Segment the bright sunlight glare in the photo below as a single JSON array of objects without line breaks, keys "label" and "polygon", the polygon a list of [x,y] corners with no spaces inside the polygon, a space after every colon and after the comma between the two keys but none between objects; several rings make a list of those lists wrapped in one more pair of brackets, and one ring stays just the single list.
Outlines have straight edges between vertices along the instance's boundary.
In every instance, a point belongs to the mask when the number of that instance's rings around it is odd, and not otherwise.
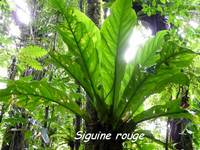
[{"label": "bright sunlight glare", "polygon": [[198,22],[194,21],[195,20],[190,20],[189,23],[189,25],[195,29],[197,29],[199,26]]},{"label": "bright sunlight glare", "polygon": [[20,29],[18,28],[20,27],[14,24],[16,23],[12,22],[11,23],[9,26],[9,35],[12,36],[16,37],[20,37],[21,33]]},{"label": "bright sunlight glare", "polygon": [[28,25],[30,23],[31,19],[31,14],[29,10],[28,4],[27,4],[26,0],[8,0],[8,2],[12,10],[13,9],[15,12],[16,10],[17,18],[18,18],[20,22],[26,25]]},{"label": "bright sunlight glare", "polygon": [[106,12],[106,16],[108,17],[111,13],[110,9],[108,8]]},{"label": "bright sunlight glare", "polygon": [[164,139],[166,135],[167,125],[167,121],[162,119],[157,119],[153,122],[151,121],[150,123],[150,120],[147,124],[147,121],[144,125],[143,123],[144,127],[145,128],[143,129],[148,130],[159,133],[162,138]]},{"label": "bright sunlight glare", "polygon": [[[5,68],[1,68],[0,66],[0,78],[4,78],[7,77],[7,69]],[[7,87],[6,84],[7,83],[0,82],[0,89],[5,89]]]},{"label": "bright sunlight glare", "polygon": [[0,77],[7,77],[7,69],[5,68],[0,67]]},{"label": "bright sunlight glare", "polygon": [[183,38],[187,37],[186,36],[185,31],[184,33],[184,29],[180,28],[178,30],[178,35]]},{"label": "bright sunlight glare", "polygon": [[3,18],[4,18],[3,15],[2,11],[0,9],[0,17],[1,15],[0,20],[0,24],[3,24],[4,23]]},{"label": "bright sunlight glare", "polygon": [[5,89],[7,87],[6,83],[4,83],[0,82],[0,89]]},{"label": "bright sunlight glare", "polygon": [[146,27],[140,25],[140,26],[135,27],[132,32],[129,38],[128,42],[128,46],[125,52],[124,58],[126,62],[127,63],[128,63],[132,60],[133,60],[136,54],[138,49],[143,46],[146,41],[152,36],[152,32],[151,29],[147,28],[144,28]]}]

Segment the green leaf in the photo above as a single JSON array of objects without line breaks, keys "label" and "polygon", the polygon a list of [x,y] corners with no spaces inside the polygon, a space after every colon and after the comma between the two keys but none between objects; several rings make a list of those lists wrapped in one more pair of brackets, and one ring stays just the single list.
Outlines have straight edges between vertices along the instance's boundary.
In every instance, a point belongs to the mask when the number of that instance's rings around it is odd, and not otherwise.
[{"label": "green leaf", "polygon": [[126,64],[124,60],[124,54],[127,44],[127,40],[131,32],[131,31],[136,23],[136,15],[132,8],[132,1],[130,0],[118,0],[113,3],[113,4],[111,8],[111,15],[107,18],[102,26],[101,31],[101,35],[102,39],[101,41],[102,61],[101,72],[102,76],[102,80],[104,91],[104,96],[106,100],[106,102],[110,105],[111,103],[111,109],[114,108],[113,110],[116,108],[119,102],[119,93],[121,85],[122,84],[126,68]]},{"label": "green leaf", "polygon": [[51,8],[57,11],[58,11],[58,12],[63,14],[64,13],[65,15],[66,11],[66,0],[49,0],[48,3]]},{"label": "green leaf", "polygon": [[163,9],[161,5],[158,5],[157,7],[157,11],[161,13],[163,12]]},{"label": "green leaf", "polygon": [[36,46],[27,46],[27,47],[20,49],[19,52],[18,57],[20,61],[19,66],[23,66],[25,67],[27,65],[37,70],[42,70],[42,66],[41,65],[38,61],[37,59],[38,59],[46,55],[47,53],[48,52],[44,49],[40,47]]},{"label": "green leaf", "polygon": [[152,2],[152,6],[154,6],[155,7],[157,3],[156,4],[156,0],[153,0]]},{"label": "green leaf", "polygon": [[[152,56],[157,55],[158,55],[158,58],[154,65],[150,66],[151,67],[146,67],[144,66],[150,64],[145,61],[135,61],[137,66],[134,71],[127,87],[126,88],[121,101],[119,107],[118,106],[117,118],[122,118],[119,116],[123,115],[123,116],[129,111],[133,112],[134,114],[139,107],[140,107],[147,97],[151,95],[151,94],[158,93],[164,89],[164,87],[170,83],[188,84],[189,81],[186,75],[181,71],[183,68],[188,66],[192,61],[195,55],[191,50],[184,48],[183,48],[179,46],[174,43],[165,41],[166,42],[161,45],[159,51]],[[137,60],[142,60],[143,55],[138,55],[136,56]],[[150,54],[155,52],[155,51],[155,50],[149,53]],[[152,47],[147,46],[147,48],[151,48]],[[159,43],[159,39],[157,43],[158,45]],[[138,62],[142,63],[141,64],[137,63]],[[149,63],[153,64],[153,62]]]},{"label": "green leaf", "polygon": [[47,54],[47,50],[44,49],[40,47],[36,46],[28,46],[26,47],[25,47],[19,50],[19,55],[21,56],[35,58],[40,58],[46,55]]},{"label": "green leaf", "polygon": [[161,51],[161,50],[165,44],[165,38],[168,34],[168,31],[164,30],[159,32],[158,32],[155,37],[149,39],[142,48],[137,51],[136,58],[134,59],[136,59],[134,63],[136,64],[140,64],[143,67],[149,67],[155,64],[159,59],[159,57],[158,52]]},{"label": "green leaf", "polygon": [[[140,67],[142,68],[149,67],[155,64],[159,59],[160,58],[158,54],[157,54],[161,49],[164,44],[165,38],[168,32],[166,31],[162,31],[158,33],[157,33],[156,37],[152,38],[149,39],[142,48],[137,51],[135,59],[129,64],[127,69],[126,72],[126,78],[128,83],[124,84],[124,89],[121,101],[119,107],[123,106],[121,105],[122,103],[126,104],[126,102],[125,102],[127,99],[129,94],[133,92],[136,88],[137,85],[136,80],[139,81],[139,79],[143,76],[143,72],[140,72]],[[120,111],[120,109],[119,109],[115,112]],[[130,89],[133,88],[135,89]]]},{"label": "green leaf", "polygon": [[[8,54],[8,52],[3,49],[0,48],[0,66],[3,67],[7,67],[8,63],[8,59],[9,60],[11,56]],[[0,40],[1,42],[1,38]]]},{"label": "green leaf", "polygon": [[139,123],[148,120],[164,116],[172,117],[187,118],[192,119],[192,115],[187,111],[181,108],[180,103],[181,105],[181,101],[179,100],[172,100],[174,101],[170,101],[164,105],[158,105],[154,106],[147,110],[146,110],[139,114],[133,117],[133,121],[137,123]]},{"label": "green leaf", "polygon": [[160,0],[161,3],[165,4],[166,2],[166,0]]},{"label": "green leaf", "polygon": [[62,83],[59,83],[59,85],[50,83],[44,80],[38,81],[28,81],[21,79],[20,80],[14,81],[10,80],[7,84],[7,88],[2,90],[0,90],[0,97],[4,97],[8,96],[15,95],[15,99],[16,98],[24,100],[35,98],[42,99],[45,101],[53,102],[59,105],[64,107],[74,113],[81,116],[82,117],[87,120],[88,120],[87,114],[83,111],[80,108],[75,102],[68,97],[67,96],[64,86],[60,85]]},{"label": "green leaf", "polygon": [[[97,48],[98,47],[98,43],[100,40],[100,33],[98,29],[92,21],[82,13],[79,11],[75,9],[68,9],[66,14],[63,14],[65,19],[65,22],[56,27],[63,40],[67,45],[69,50],[69,52],[68,53],[63,55],[62,53],[54,52],[51,53],[52,58],[57,62],[57,64],[63,68],[70,73],[70,75],[78,81],[80,82],[80,83],[83,87],[87,91],[91,98],[94,98],[95,94],[98,94],[97,89],[99,74],[98,69],[99,71],[100,59],[100,53]],[[64,60],[67,59],[69,60]]]},{"label": "green leaf", "polygon": [[[100,40],[100,31],[92,21],[83,13],[76,9],[70,8],[66,8],[66,11],[61,11],[64,18],[64,22],[58,25],[57,28],[58,33],[60,34],[63,40],[68,46],[68,52],[64,54],[65,53],[61,53],[54,51],[50,53],[50,54],[56,65],[65,69],[85,90],[90,98],[92,103],[96,108],[98,112],[107,113],[105,104],[102,100],[101,96],[102,90],[100,83],[100,71],[101,53],[101,49],[99,48]],[[59,0],[54,0],[57,1]]]}]

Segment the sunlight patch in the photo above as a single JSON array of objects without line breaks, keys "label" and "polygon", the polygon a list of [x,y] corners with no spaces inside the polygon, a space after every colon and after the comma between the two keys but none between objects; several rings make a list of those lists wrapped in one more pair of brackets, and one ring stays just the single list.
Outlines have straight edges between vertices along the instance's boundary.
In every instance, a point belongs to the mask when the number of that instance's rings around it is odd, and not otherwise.
[{"label": "sunlight patch", "polygon": [[197,29],[199,26],[198,22],[194,21],[195,20],[191,20],[190,19],[189,24],[192,28]]},{"label": "sunlight patch", "polygon": [[6,83],[4,83],[0,82],[0,89],[6,89],[7,86]]},{"label": "sunlight patch", "polygon": [[21,33],[20,28],[19,30],[19,26],[15,25],[13,21],[9,26],[9,36],[20,37]]},{"label": "sunlight patch", "polygon": [[16,14],[19,21],[24,24],[27,25],[31,22],[31,14],[27,3],[26,0],[7,0],[11,9],[12,9],[17,12],[16,13]]},{"label": "sunlight patch", "polygon": [[145,130],[149,130],[152,131],[153,134],[157,134],[156,133],[161,137],[159,138],[165,139],[166,135],[167,125],[167,120],[166,120],[162,118],[159,118],[153,121],[147,121],[143,123],[142,124],[142,125]]},{"label": "sunlight patch", "polygon": [[0,77],[3,78],[7,77],[7,69],[5,68],[1,68],[0,66]]},{"label": "sunlight patch", "polygon": [[[6,78],[7,76],[7,68],[1,68],[0,66],[0,78]],[[7,84],[2,82],[0,82],[0,89],[5,89],[7,86]]]},{"label": "sunlight patch", "polygon": [[126,50],[125,51],[124,58],[126,62],[127,63],[128,63],[132,60],[133,60],[136,55],[138,49],[143,46],[148,39],[152,36],[152,32],[151,29],[147,28],[144,28],[146,27],[140,25],[140,26],[135,27],[132,32],[128,40],[128,45]]}]

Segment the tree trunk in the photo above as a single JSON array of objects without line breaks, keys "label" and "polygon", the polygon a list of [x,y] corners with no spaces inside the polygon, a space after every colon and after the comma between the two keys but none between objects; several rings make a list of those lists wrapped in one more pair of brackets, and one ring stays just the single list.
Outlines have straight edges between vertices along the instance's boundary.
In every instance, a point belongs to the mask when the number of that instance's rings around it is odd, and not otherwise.
[{"label": "tree trunk", "polygon": [[102,25],[101,24],[102,18],[102,0],[87,0],[87,5],[88,3],[87,8],[87,16],[98,26]]},{"label": "tree trunk", "polygon": [[[87,0],[87,16],[99,27],[101,24],[102,3],[102,0]],[[98,131],[98,128],[95,128],[95,126],[90,127],[92,126],[90,124],[92,124],[96,125],[97,123],[98,118],[97,117],[97,113],[93,106],[92,105],[90,101],[92,100],[90,98],[87,94],[86,109],[92,120],[93,121],[89,124],[88,125],[86,122],[86,132],[89,133],[96,133],[93,131]],[[90,141],[87,143],[85,143],[85,150],[97,150],[98,144]],[[104,150],[106,150],[105,148]]]},{"label": "tree trunk", "polygon": [[103,141],[95,141],[93,142],[93,146],[91,150],[123,150],[123,147],[122,142],[114,140],[108,140],[110,141],[105,140]]},{"label": "tree trunk", "polygon": [[5,104],[2,104],[1,106],[0,119],[0,124],[2,121],[5,110]]},{"label": "tree trunk", "polygon": [[[44,128],[48,130],[46,131],[49,131],[48,126],[49,112],[49,106],[47,106],[46,108],[45,106],[44,115]],[[42,146],[44,149],[49,146],[48,144],[50,143],[45,143],[43,139],[42,141]]]},{"label": "tree trunk", "polygon": [[[24,136],[22,131],[11,131],[12,128],[16,129],[20,129],[24,127],[23,126],[18,124],[19,125],[13,126],[15,127],[11,126],[7,127],[6,131],[5,132],[3,137],[3,141],[1,150],[21,150],[25,147],[24,146],[25,141]],[[16,57],[14,56],[12,60],[12,62],[9,68],[9,70],[8,75],[10,80],[14,80],[14,79],[16,75]],[[12,117],[12,115],[16,113],[17,108],[14,105],[13,107],[9,113],[10,113],[10,117]],[[21,109],[20,111],[22,111]],[[22,115],[23,117],[23,114]]]},{"label": "tree trunk", "polygon": [[[187,119],[172,119],[170,123],[170,130],[171,128],[170,135],[171,139],[173,144],[175,144],[175,148],[178,150],[182,149],[187,150],[193,150],[192,141],[192,135],[184,131],[185,128],[190,121]],[[188,93],[188,89],[186,87],[182,87],[182,95],[180,96],[182,100],[181,102],[181,106],[182,108],[186,108],[189,107],[188,100],[189,100]]]},{"label": "tree trunk", "polygon": [[[26,132],[26,127],[21,123],[17,123],[19,124],[15,125],[7,127],[7,128],[4,134],[2,146],[1,150],[23,150],[25,147],[26,143],[24,135],[24,132]],[[22,116],[21,117],[26,119],[26,115],[27,116],[25,111],[24,110],[13,105],[12,107],[13,107],[9,113],[10,113],[10,116],[14,116],[13,115],[18,113]]]},{"label": "tree trunk", "polygon": [[68,141],[68,144],[70,148],[70,150],[74,150],[74,141]]},{"label": "tree trunk", "polygon": [[[77,115],[76,114],[75,121],[75,132],[78,133],[76,132],[80,131],[81,125],[81,117]],[[80,144],[80,140],[75,140],[74,142],[75,150],[79,150]]]},{"label": "tree trunk", "polygon": [[79,0],[79,5],[80,11],[84,12],[83,11],[83,0]]},{"label": "tree trunk", "polygon": [[[146,27],[151,29],[153,35],[154,35],[159,31],[169,29],[169,25],[167,23],[167,19],[163,16],[161,16],[161,15],[157,13],[157,14],[150,16],[148,16],[145,14],[138,16],[140,21],[141,21],[142,25]],[[136,2],[133,3],[133,9],[137,12],[135,13],[140,13],[138,12],[142,11],[142,7],[140,3]]]},{"label": "tree trunk", "polygon": [[12,141],[10,145],[9,150],[23,150],[24,148],[25,143],[24,134],[23,135],[22,131],[14,131],[14,133],[12,135]]},{"label": "tree trunk", "polygon": [[[77,133],[79,130],[80,132],[81,126],[82,121],[80,116],[76,115],[75,116],[74,124],[75,126],[75,132]],[[80,139],[78,139],[74,141],[74,146],[75,150],[79,150],[80,144]],[[81,100],[82,99],[77,99],[76,102],[80,108],[81,106],[82,108]],[[81,89],[79,85],[77,92],[78,93],[82,92],[81,91]]]},{"label": "tree trunk", "polygon": [[[105,134],[111,133],[112,134],[112,138],[109,140],[90,140],[89,142],[85,143],[86,145],[85,150],[123,150],[123,141],[121,140],[117,140],[115,139],[116,135],[115,137],[116,134],[115,133],[111,131],[110,133],[109,131],[109,130],[106,132],[105,132],[106,127],[102,127],[98,128],[99,127],[94,127],[92,128],[96,131],[92,132],[87,132],[90,133],[99,133],[101,130],[101,133],[107,133]],[[102,130],[102,128],[105,128],[105,129]]]}]

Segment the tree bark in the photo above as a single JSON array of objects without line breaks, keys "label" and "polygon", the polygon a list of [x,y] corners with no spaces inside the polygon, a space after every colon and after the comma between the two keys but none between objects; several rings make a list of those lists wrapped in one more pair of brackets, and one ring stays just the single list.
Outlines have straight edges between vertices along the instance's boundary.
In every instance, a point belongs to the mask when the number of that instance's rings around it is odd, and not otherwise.
[{"label": "tree bark", "polygon": [[102,0],[87,0],[87,5],[88,3],[87,8],[87,16],[99,27],[101,25],[102,17]]},{"label": "tree bark", "polygon": [[[4,134],[2,146],[1,150],[21,150],[25,148],[26,143],[24,135],[24,132],[26,132],[26,127],[21,123],[17,123],[19,124],[15,125],[7,127],[7,128]],[[12,107],[13,107],[11,111],[9,112],[11,117],[12,116],[15,114],[20,112],[21,117],[26,118],[27,115],[26,114],[25,110],[24,110],[13,105]]]},{"label": "tree bark", "polygon": [[[192,139],[192,135],[184,131],[184,130],[186,126],[190,121],[187,119],[174,119],[170,121],[170,135],[172,143],[175,144],[175,148],[178,150],[184,149],[185,150],[193,150]],[[181,89],[182,95],[180,96],[178,96],[182,98],[181,105],[182,108],[186,108],[189,107],[188,100],[189,100],[188,93],[188,89],[186,87],[182,87]]]},{"label": "tree bark", "polygon": [[83,0],[79,0],[79,7],[82,12],[83,12]]},{"label": "tree bark", "polygon": [[100,133],[104,133],[108,134],[110,133],[112,135],[110,140],[103,139],[99,140],[91,140],[88,142],[86,144],[85,150],[122,150],[123,148],[123,141],[120,139],[115,140],[117,139],[115,139],[117,134],[117,132],[122,132],[120,131],[114,131],[112,130],[112,126],[110,125],[105,125],[107,124],[101,125],[100,123],[97,122],[93,123],[87,124],[87,133],[95,133],[93,134],[98,133],[96,134]]},{"label": "tree bark", "polygon": [[[20,150],[24,149],[25,143],[24,134],[23,132],[19,130],[20,131],[11,131],[12,128],[18,129],[22,129],[23,127],[23,125],[22,124],[18,124],[15,126],[11,126],[7,127],[7,128],[4,134],[2,146],[1,150]],[[12,60],[12,62],[9,68],[9,74],[8,72],[9,78],[10,80],[14,80],[14,79],[16,75],[16,57],[14,56]],[[13,105],[13,107],[10,112],[10,116],[12,117],[16,112],[16,110],[20,108],[18,108]],[[26,117],[25,116],[22,109],[18,110],[21,112],[22,117]]]},{"label": "tree bark", "polygon": [[1,106],[1,110],[0,114],[1,112],[0,117],[0,124],[2,121],[5,110],[5,104],[2,104]]},{"label": "tree bark", "polygon": [[109,140],[99,141],[95,141],[93,142],[93,146],[91,150],[123,150],[123,147],[122,142],[118,141],[117,142],[114,138],[114,140]]},{"label": "tree bark", "polygon": [[[22,131],[13,131],[12,137],[12,141],[10,145],[9,150],[23,150],[24,149],[25,141],[24,135]],[[19,126],[20,129],[22,126]]]},{"label": "tree bark", "polygon": [[[146,27],[151,29],[152,30],[152,34],[155,35],[158,31],[165,30],[169,29],[169,25],[167,23],[167,19],[163,16],[161,16],[161,15],[157,13],[157,14],[150,16],[145,15],[147,14],[143,14],[138,16],[140,21],[141,21],[142,25]],[[136,12],[137,14],[141,12],[142,10],[142,5],[140,3],[136,2],[133,3],[133,8]]]},{"label": "tree bark", "polygon": [[[101,25],[101,21],[102,5],[101,6],[102,0],[87,0],[87,16],[99,27]],[[97,129],[96,126],[92,126],[91,128],[90,124],[97,124],[98,122],[97,113],[93,106],[92,106],[90,97],[87,94],[86,109],[87,111],[90,116],[90,117],[92,120],[93,121],[89,124],[86,123],[86,132],[89,133],[93,133],[94,131],[98,131],[98,127]],[[86,143],[85,144],[85,150],[99,150],[97,149],[93,149],[95,148],[97,144],[90,142]]]},{"label": "tree bark", "polygon": [[[80,116],[76,115],[75,116],[75,124],[74,122],[75,126],[75,132],[76,134],[79,130],[80,132],[81,126],[82,121]],[[74,141],[74,146],[75,150],[79,150],[80,144],[80,139]],[[79,106],[80,108],[82,106],[81,101],[81,99],[77,99],[76,102]],[[77,92],[78,93],[80,93],[81,92],[80,87],[79,85]]]}]

